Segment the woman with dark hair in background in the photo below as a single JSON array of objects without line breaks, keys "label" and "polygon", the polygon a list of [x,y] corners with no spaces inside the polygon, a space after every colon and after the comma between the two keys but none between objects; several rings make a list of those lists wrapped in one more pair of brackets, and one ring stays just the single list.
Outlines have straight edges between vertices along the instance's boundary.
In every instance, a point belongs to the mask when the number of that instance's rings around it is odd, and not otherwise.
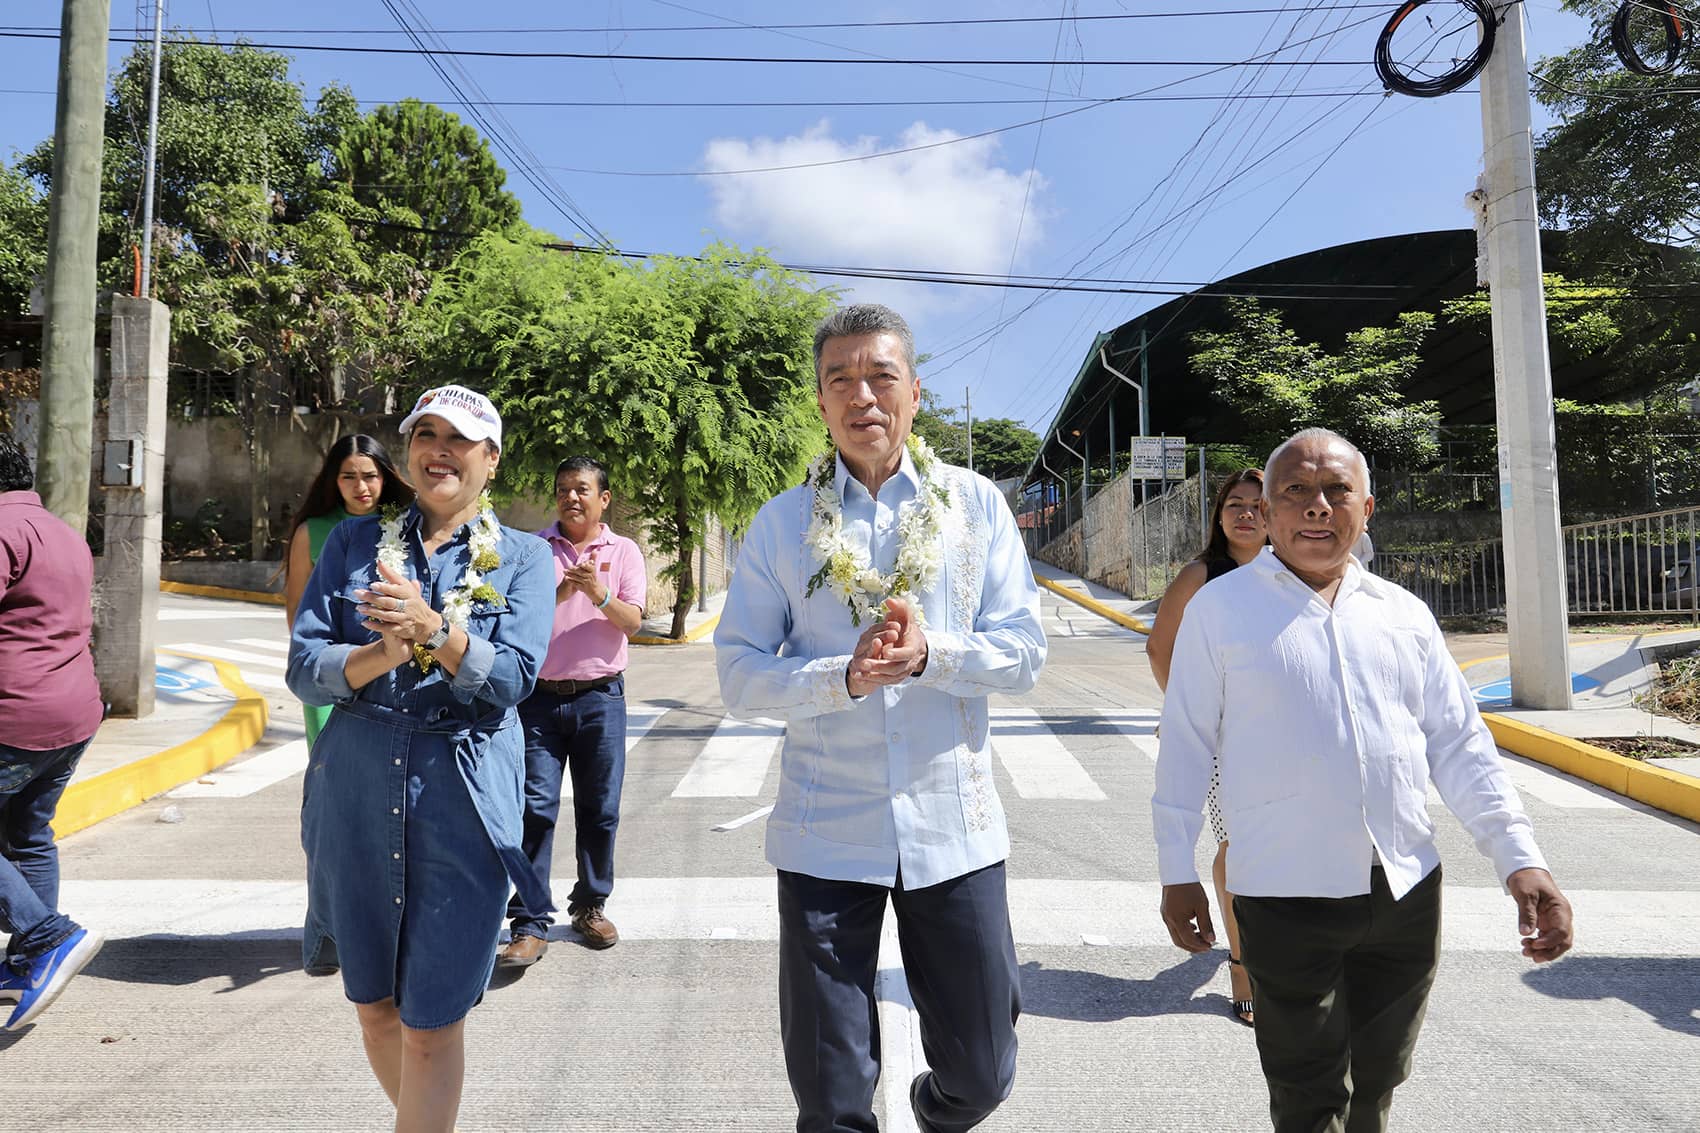
[{"label": "woman with dark hair in background", "polygon": [[[346,518],[370,514],[383,505],[407,506],[414,498],[414,490],[404,482],[381,443],[367,434],[350,434],[338,439],[331,447],[294,520],[289,537],[286,558],[285,591],[287,625],[292,629],[304,590],[330,531]],[[332,709],[328,706],[303,705],[308,747],[315,742]]]},{"label": "woman with dark hair in background", "polygon": [[[1254,559],[1268,542],[1261,509],[1263,475],[1260,469],[1246,468],[1230,476],[1218,490],[1211,515],[1210,538],[1198,556],[1183,568],[1163,595],[1147,644],[1147,657],[1159,686],[1166,689],[1176,635],[1189,600],[1208,582]],[[1239,959],[1239,933],[1232,906],[1233,895],[1226,890],[1226,864],[1228,837],[1217,802],[1218,778],[1213,774],[1206,807],[1218,846],[1212,871],[1229,948],[1232,1007],[1236,1016],[1249,1025],[1253,1022],[1252,988]]]}]

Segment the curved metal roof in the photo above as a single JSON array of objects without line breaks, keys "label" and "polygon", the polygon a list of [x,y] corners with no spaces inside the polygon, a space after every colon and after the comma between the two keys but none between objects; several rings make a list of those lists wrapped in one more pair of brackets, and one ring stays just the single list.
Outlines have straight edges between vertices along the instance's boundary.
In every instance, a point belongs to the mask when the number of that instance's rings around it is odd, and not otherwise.
[{"label": "curved metal roof", "polygon": [[[1198,331],[1227,329],[1224,298],[1253,293],[1303,340],[1337,351],[1348,332],[1367,326],[1390,325],[1403,311],[1438,311],[1442,302],[1476,290],[1476,237],[1471,229],[1399,235],[1348,243],[1265,264],[1167,302],[1094,339],[1055,418],[1046,431],[1040,452],[1058,469],[1081,463],[1056,441],[1059,431],[1073,448],[1102,456],[1110,442],[1112,416],[1116,449],[1125,454],[1128,438],[1138,433],[1138,392],[1107,371],[1100,360],[1101,349],[1112,367],[1139,378],[1141,332],[1146,336],[1150,434],[1184,435],[1191,442],[1233,443],[1239,432],[1233,410],[1211,398],[1207,386],[1190,371],[1191,336]],[[1422,360],[1406,391],[1414,400],[1438,400],[1444,422],[1451,424],[1490,423],[1494,420],[1492,348],[1486,329],[1439,320],[1424,344]],[[1554,395],[1592,402],[1631,391],[1601,389],[1604,366],[1586,359],[1562,363],[1554,359]],[[1543,233],[1543,258],[1549,270],[1563,270],[1563,233]],[[1034,479],[1038,456],[1023,482]],[[1281,298],[1286,293],[1323,297]]]}]

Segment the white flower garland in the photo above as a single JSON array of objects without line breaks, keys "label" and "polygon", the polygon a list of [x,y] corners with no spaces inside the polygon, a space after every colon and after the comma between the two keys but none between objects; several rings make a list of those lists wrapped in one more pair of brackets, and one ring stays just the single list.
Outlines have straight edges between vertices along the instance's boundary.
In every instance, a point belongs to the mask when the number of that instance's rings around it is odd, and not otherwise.
[{"label": "white flower garland", "polygon": [[[498,550],[501,532],[487,491],[478,498],[479,512],[470,530],[468,564],[459,583],[445,594],[442,615],[448,624],[466,630],[474,601],[481,601],[496,605],[505,605],[505,598],[483,577],[500,566],[501,560]],[[404,510],[398,505],[387,505],[381,510],[380,537],[377,553],[378,562],[399,573],[406,570],[408,556],[402,537]],[[415,642],[413,649],[416,666],[424,673],[437,663],[431,653]]]},{"label": "white flower garland", "polygon": [[942,536],[950,492],[937,480],[938,460],[924,440],[912,433],[906,444],[920,481],[920,492],[901,508],[898,523],[898,547],[893,572],[883,575],[873,567],[869,552],[859,549],[844,537],[840,494],[835,490],[836,452],[829,451],[811,464],[806,481],[813,491],[811,522],[804,539],[821,566],[808,581],[806,597],[825,584],[848,606],[855,627],[878,613],[883,614],[890,598],[901,597],[911,606],[916,624],[926,624],[919,595],[932,590],[940,575],[943,559]]}]

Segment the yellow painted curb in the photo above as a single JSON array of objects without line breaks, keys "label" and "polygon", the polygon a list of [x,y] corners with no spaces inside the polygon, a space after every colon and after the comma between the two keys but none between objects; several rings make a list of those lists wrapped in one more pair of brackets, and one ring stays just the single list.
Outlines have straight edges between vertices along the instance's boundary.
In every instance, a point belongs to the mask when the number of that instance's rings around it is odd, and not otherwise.
[{"label": "yellow painted curb", "polygon": [[1097,600],[1043,577],[1035,575],[1035,580],[1038,584],[1123,627],[1144,635],[1151,634],[1151,625],[1143,620],[1122,613]]},{"label": "yellow painted curb", "polygon": [[206,732],[178,745],[69,785],[60,798],[52,825],[56,837],[64,837],[131,808],[152,797],[196,779],[239,755],[257,742],[267,727],[269,712],[265,699],[244,682],[234,664],[205,658],[195,658],[213,665],[221,683],[238,697],[235,704]]},{"label": "yellow painted curb", "polygon": [[161,580],[159,585],[162,592],[241,601],[280,606],[285,606],[285,596],[279,593],[246,591],[220,587]]},{"label": "yellow painted curb", "polygon": [[721,615],[716,613],[697,626],[687,630],[682,638],[661,637],[642,634],[635,635],[629,639],[632,643],[644,645],[680,645],[694,642],[711,633],[716,627]]},{"label": "yellow painted curb", "polygon": [[1508,750],[1672,814],[1700,823],[1700,779],[1628,758],[1576,739],[1566,737],[1495,713],[1482,714],[1498,745]]}]

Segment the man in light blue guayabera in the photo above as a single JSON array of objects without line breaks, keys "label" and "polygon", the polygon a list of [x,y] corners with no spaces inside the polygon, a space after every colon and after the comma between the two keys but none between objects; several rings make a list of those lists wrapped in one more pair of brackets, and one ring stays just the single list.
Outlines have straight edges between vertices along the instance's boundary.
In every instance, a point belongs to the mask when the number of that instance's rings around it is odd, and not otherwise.
[{"label": "man in light blue guayabera", "polygon": [[1020,992],[1003,869],[1010,842],[991,772],[987,696],[1030,690],[1046,657],[1036,587],[1011,511],[989,480],[939,461],[909,432],[920,398],[912,335],[900,315],[865,304],[836,311],[817,329],[814,348],[818,404],[836,449],[812,465],[806,482],[765,504],[746,537],[715,639],[722,697],[733,715],[783,717],[787,722],[778,799],[767,828],[767,858],[778,870],[781,1035],[801,1133],[877,1130],[871,1103],[880,1069],[874,987],[882,919],[890,898],[929,1067],[910,1084],[910,1102],[921,1130],[956,1132],[977,1126],[1013,1087]]}]

